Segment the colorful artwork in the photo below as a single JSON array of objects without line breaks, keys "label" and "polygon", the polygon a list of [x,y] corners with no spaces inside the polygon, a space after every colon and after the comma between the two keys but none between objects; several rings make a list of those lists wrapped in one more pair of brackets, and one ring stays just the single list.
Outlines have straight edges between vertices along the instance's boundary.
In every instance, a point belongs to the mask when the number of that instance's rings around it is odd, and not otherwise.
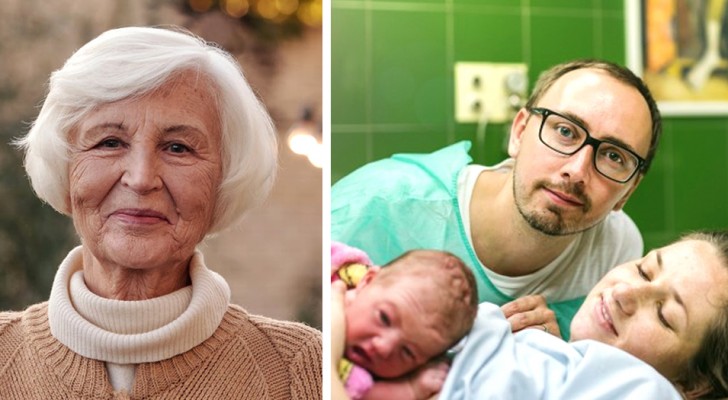
[{"label": "colorful artwork", "polygon": [[633,69],[640,74],[648,85],[664,114],[669,115],[728,114],[728,16],[726,12],[728,0],[647,0],[633,1],[627,0],[626,5],[628,13],[628,62]]}]

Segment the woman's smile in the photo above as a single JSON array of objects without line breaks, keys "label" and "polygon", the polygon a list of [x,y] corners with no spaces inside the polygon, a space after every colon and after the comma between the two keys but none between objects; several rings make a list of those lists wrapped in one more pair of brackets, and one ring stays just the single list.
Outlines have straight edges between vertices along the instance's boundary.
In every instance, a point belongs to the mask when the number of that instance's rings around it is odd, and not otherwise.
[{"label": "woman's smile", "polygon": [[594,312],[598,325],[602,327],[605,331],[615,336],[619,336],[615,327],[607,302],[602,294],[599,301],[595,304]]},{"label": "woman's smile", "polygon": [[137,209],[130,208],[126,209],[121,209],[117,210],[110,215],[110,217],[114,218],[123,223],[143,225],[150,225],[162,223],[166,224],[170,224],[169,219],[162,213],[149,209]]}]

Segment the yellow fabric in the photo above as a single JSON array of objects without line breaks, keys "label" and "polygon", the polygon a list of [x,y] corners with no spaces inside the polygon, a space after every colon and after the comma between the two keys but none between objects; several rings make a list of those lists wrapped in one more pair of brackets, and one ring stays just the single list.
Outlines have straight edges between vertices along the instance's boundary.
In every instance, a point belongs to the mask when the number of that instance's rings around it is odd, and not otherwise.
[{"label": "yellow fabric", "polygon": [[345,382],[348,378],[354,365],[352,362],[347,359],[342,359],[339,361],[338,368],[338,375],[342,382]]},{"label": "yellow fabric", "polygon": [[348,288],[353,288],[357,286],[367,272],[368,268],[365,264],[353,263],[341,267],[337,272],[338,277],[345,282]]}]

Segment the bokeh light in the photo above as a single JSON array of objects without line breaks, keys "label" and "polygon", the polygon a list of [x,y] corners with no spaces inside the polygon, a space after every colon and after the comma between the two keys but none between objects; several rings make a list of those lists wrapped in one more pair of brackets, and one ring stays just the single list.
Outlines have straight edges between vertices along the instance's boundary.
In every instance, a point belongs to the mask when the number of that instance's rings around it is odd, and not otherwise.
[{"label": "bokeh light", "polygon": [[256,5],[256,10],[259,15],[264,18],[271,20],[275,19],[279,14],[278,8],[276,6],[276,0],[264,0],[262,1],[258,1]]},{"label": "bokeh light", "polygon": [[312,147],[310,152],[306,155],[309,161],[314,167],[318,168],[322,168],[324,159],[324,148],[322,144],[317,142],[315,146]]},{"label": "bokeh light", "polygon": [[298,8],[297,15],[300,21],[306,25],[312,27],[319,27],[322,23],[322,4],[321,0],[314,0],[307,3],[303,4]]},{"label": "bokeh light", "polygon": [[189,4],[192,9],[196,12],[202,13],[205,12],[209,11],[210,9],[213,5],[214,1],[212,0],[189,0]]},{"label": "bokeh light", "polygon": [[218,9],[233,18],[240,18],[244,20],[250,17],[262,19],[273,25],[284,26],[294,22],[300,25],[316,28],[322,26],[322,0],[185,0],[191,10],[197,13],[205,13]]},{"label": "bokeh light", "polygon": [[250,8],[250,5],[247,0],[223,0],[221,6],[226,13],[232,17],[239,18],[247,14]]},{"label": "bokeh light", "polygon": [[299,4],[298,0],[275,0],[275,5],[279,12],[284,15],[291,15],[295,13],[299,8]]},{"label": "bokeh light", "polygon": [[289,146],[292,151],[297,154],[302,155],[306,155],[311,152],[317,143],[317,139],[307,132],[294,131],[289,135],[288,142]]}]

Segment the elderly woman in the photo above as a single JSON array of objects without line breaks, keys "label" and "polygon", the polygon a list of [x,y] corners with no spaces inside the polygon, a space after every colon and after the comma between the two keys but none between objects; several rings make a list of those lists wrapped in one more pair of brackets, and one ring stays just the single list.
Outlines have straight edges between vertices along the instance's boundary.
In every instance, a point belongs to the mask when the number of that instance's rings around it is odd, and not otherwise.
[{"label": "elderly woman", "polygon": [[185,32],[154,28],[121,28],[104,33],[81,48],[51,77],[49,93],[31,130],[19,143],[26,152],[25,166],[37,196],[71,218],[82,243],[59,266],[48,302],[31,306],[23,312],[0,313],[0,397],[23,399],[77,398],[321,399],[321,337],[318,331],[298,323],[283,322],[249,314],[239,306],[229,304],[230,290],[224,278],[207,268],[197,246],[206,236],[228,227],[269,194],[276,168],[276,136],[270,118],[251,90],[235,60],[229,54]]}]

